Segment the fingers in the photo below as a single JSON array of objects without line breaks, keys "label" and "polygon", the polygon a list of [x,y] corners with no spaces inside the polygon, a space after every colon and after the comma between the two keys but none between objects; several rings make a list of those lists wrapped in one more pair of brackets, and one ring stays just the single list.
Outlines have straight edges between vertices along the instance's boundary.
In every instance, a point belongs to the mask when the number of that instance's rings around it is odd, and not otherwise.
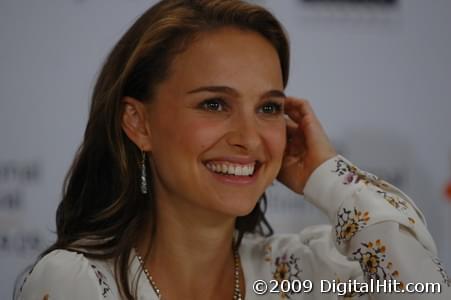
[{"label": "fingers", "polygon": [[315,148],[315,145],[320,144],[326,144],[330,143],[326,134],[319,120],[316,116],[309,102],[303,99],[287,98],[285,104],[285,112],[290,119],[297,123],[298,130],[290,130],[290,127],[294,127],[293,121],[289,124],[287,120],[287,132],[293,137],[297,134],[303,141],[306,148]]},{"label": "fingers", "polygon": [[285,117],[287,126],[293,127],[297,127],[298,125],[298,123],[294,121],[293,120],[290,116],[287,116]]},{"label": "fingers", "polygon": [[278,178],[283,183],[289,187],[294,191],[301,193],[310,174],[323,162],[336,154],[334,147],[331,144],[326,134],[308,101],[302,99],[288,98],[285,101],[285,105],[287,141],[282,168]]},{"label": "fingers", "polygon": [[299,136],[303,134],[301,130],[299,130],[299,126],[298,123],[294,122],[291,118],[287,117],[286,118],[286,126],[287,140],[289,143],[293,141],[292,140]]},{"label": "fingers", "polygon": [[306,150],[305,137],[302,131],[296,123],[291,120],[287,120],[287,143],[285,151],[286,154],[291,156],[293,155],[298,156],[302,156],[305,152]]},{"label": "fingers", "polygon": [[310,104],[307,100],[301,99],[290,98],[286,98],[284,108],[285,106],[285,113],[298,124],[301,124],[304,118],[308,116],[313,119],[317,119],[316,118],[315,114]]}]

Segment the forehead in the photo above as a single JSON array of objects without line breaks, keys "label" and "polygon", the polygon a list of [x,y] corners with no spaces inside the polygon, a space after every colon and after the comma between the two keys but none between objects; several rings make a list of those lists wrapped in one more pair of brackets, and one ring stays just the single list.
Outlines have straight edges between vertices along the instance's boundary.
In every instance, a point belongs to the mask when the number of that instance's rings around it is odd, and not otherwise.
[{"label": "forehead", "polygon": [[240,85],[252,83],[253,85],[268,86],[275,88],[283,89],[282,77],[280,63],[277,51],[267,39],[258,33],[230,27],[226,27],[199,34],[187,47],[183,52],[177,55],[171,63],[169,81],[177,82],[178,87],[214,84],[226,85],[239,88]]}]

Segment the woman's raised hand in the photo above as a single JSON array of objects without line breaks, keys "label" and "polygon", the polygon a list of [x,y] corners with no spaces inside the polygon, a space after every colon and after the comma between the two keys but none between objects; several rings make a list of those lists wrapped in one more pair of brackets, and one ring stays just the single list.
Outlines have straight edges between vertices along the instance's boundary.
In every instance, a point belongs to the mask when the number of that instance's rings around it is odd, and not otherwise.
[{"label": "woman's raised hand", "polygon": [[327,160],[335,156],[336,152],[320,123],[313,111],[308,101],[300,99],[287,98],[285,102],[285,114],[288,115],[287,124],[287,143],[281,169],[278,175],[277,179],[295,192],[302,194],[306,183],[309,177],[317,167]]}]

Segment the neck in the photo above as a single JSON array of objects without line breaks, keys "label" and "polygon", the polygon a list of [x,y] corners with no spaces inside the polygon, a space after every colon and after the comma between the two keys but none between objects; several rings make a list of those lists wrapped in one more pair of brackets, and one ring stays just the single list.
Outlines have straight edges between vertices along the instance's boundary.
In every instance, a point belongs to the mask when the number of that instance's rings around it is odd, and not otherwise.
[{"label": "neck", "polygon": [[[232,246],[235,222],[235,217],[219,215],[197,207],[191,207],[183,201],[178,201],[177,205],[170,199],[164,199],[160,197],[157,202],[157,215],[155,235],[153,239],[151,252],[145,264],[165,299],[190,298],[201,299],[201,295],[207,299],[218,298],[218,290],[232,298],[234,285],[234,259]],[[146,253],[149,240],[138,245],[138,253]]]}]

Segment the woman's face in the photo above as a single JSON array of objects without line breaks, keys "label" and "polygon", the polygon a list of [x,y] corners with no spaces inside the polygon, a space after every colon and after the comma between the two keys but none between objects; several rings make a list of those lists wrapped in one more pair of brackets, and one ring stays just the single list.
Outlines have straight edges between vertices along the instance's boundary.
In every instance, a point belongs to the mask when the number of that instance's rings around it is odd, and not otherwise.
[{"label": "woman's face", "polygon": [[279,59],[276,51],[270,43],[257,33],[231,28],[224,28],[201,34],[195,39],[184,52],[176,56],[171,65],[169,78],[158,86],[154,98],[148,107],[154,193],[158,201],[169,201],[174,204],[187,209],[197,208],[231,216],[241,216],[249,213],[265,190],[275,178],[280,168],[286,142],[285,120],[283,116],[283,83]]}]

